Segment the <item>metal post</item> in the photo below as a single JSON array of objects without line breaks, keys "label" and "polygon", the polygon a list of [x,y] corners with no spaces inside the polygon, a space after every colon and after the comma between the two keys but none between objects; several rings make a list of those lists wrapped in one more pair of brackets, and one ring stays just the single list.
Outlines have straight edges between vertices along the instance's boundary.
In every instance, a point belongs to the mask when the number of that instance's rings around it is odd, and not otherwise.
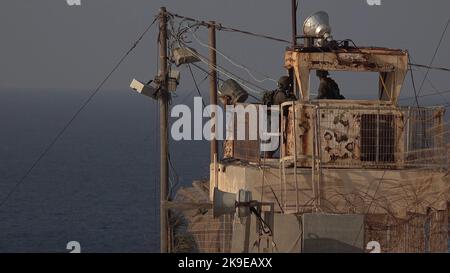
[{"label": "metal post", "polygon": [[216,43],[216,30],[215,21],[210,21],[208,29],[209,29],[209,43],[210,49],[209,53],[210,57],[210,105],[213,106],[214,120],[213,138],[211,139],[210,148],[211,149],[210,154],[211,163],[214,163],[215,158],[218,158],[218,144],[215,132],[217,131],[217,127],[218,125],[216,113],[217,101],[217,72],[215,68],[217,64]]},{"label": "metal post", "polygon": [[295,182],[296,200],[296,213],[300,213],[299,207],[300,199],[299,194],[300,194],[299,190],[297,172],[297,159],[298,161],[297,154],[297,134],[296,130],[297,126],[296,107],[295,103],[292,103],[293,115],[293,125],[294,145],[294,178]]},{"label": "metal post", "polygon": [[169,252],[169,235],[168,216],[165,204],[168,200],[168,123],[168,87],[167,76],[168,72],[167,61],[167,16],[165,7],[161,7],[159,17],[160,22],[159,45],[160,67],[159,77],[161,77],[161,81],[159,97],[160,119],[160,203],[160,249],[163,254]]},{"label": "metal post", "polygon": [[[297,45],[297,1],[299,0],[291,0],[292,23],[292,49],[294,50]],[[295,76],[294,69],[290,69],[289,72],[289,76],[291,79],[291,88],[290,92],[295,94],[295,95],[299,97],[297,93],[298,88],[297,83],[295,79]]]},{"label": "metal post", "polygon": [[292,18],[292,40],[293,46],[294,48],[297,44],[297,0],[291,0]]}]

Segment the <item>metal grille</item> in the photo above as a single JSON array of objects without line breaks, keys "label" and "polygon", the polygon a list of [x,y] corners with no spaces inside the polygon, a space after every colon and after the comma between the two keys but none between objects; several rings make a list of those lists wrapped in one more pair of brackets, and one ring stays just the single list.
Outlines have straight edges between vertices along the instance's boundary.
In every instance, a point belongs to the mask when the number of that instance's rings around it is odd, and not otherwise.
[{"label": "metal grille", "polygon": [[409,140],[408,150],[412,151],[415,150],[427,149],[434,146],[434,139],[432,129],[435,125],[435,120],[433,117],[434,113],[426,109],[414,109],[409,111],[410,126],[409,131]]},{"label": "metal grille", "polygon": [[382,247],[381,253],[423,253],[427,252],[436,253],[443,253],[448,251],[447,222],[448,210],[444,211],[432,211],[429,216],[420,214],[408,213],[408,219],[396,219],[389,215],[376,214],[367,214],[365,226],[365,244],[371,241],[378,241]]},{"label": "metal grille", "polygon": [[[249,116],[247,112],[245,115],[245,120],[238,120],[235,116],[234,137],[235,140],[233,144],[233,157],[241,160],[250,162],[259,163],[261,158],[259,134],[257,132],[257,140],[250,140],[250,131],[251,129],[249,125]],[[245,132],[245,140],[238,140],[236,135],[238,124],[244,122]],[[257,124],[259,124],[259,120],[257,120]]]},{"label": "metal grille", "polygon": [[[446,131],[443,127],[443,107],[421,108],[364,107],[336,106],[326,105],[317,108],[319,122],[313,121],[314,115],[310,115],[306,120],[298,120],[299,124],[307,122],[312,126],[319,126],[318,135],[313,137],[320,143],[319,152],[321,159],[321,166],[325,167],[348,168],[358,167],[373,168],[448,168],[447,158],[448,154],[442,138]],[[307,167],[309,163],[301,165]]]},{"label": "metal grille", "polygon": [[[231,249],[233,227],[234,217],[230,215],[224,215],[214,219],[212,209],[207,209],[199,206],[210,203],[209,196],[209,181],[194,181],[191,187],[183,187],[178,190],[175,199],[176,202],[181,205],[184,203],[193,208],[188,209],[181,206],[177,208],[172,208],[170,212],[172,240],[172,251],[180,253],[191,253],[195,252],[206,253],[229,253]],[[192,207],[192,204],[199,204],[198,208]]]},{"label": "metal grille", "polygon": [[406,115],[407,123],[405,132],[406,136],[405,163],[408,166],[437,167],[441,168],[446,167],[448,163],[447,160],[448,155],[444,143],[444,137],[443,112],[443,108],[409,108]]},{"label": "metal grille", "polygon": [[231,247],[233,226],[233,217],[229,215],[223,215],[216,219],[213,218],[212,211],[208,211],[208,213],[200,217],[197,217],[195,223],[193,220],[189,225],[188,232],[191,233],[194,238],[197,247],[197,251],[201,253],[228,253],[231,251]]},{"label": "metal grille", "polygon": [[362,108],[338,106],[340,107],[327,106],[318,108],[319,125],[318,136],[319,148],[321,160],[321,166],[345,168],[361,167],[372,168],[393,168],[397,166],[402,157],[400,145],[402,145],[401,138],[403,131],[397,128],[402,121],[402,112],[391,108],[361,107]]},{"label": "metal grille", "polygon": [[361,161],[366,162],[376,162],[391,163],[395,161],[395,122],[393,115],[363,114],[361,117]]}]

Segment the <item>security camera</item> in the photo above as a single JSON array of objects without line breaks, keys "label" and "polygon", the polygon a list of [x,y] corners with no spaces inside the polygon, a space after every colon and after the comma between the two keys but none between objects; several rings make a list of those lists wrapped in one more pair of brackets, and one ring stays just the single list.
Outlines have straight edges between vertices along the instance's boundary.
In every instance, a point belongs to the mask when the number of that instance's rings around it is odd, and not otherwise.
[{"label": "security camera", "polygon": [[139,93],[152,98],[156,98],[156,95],[159,89],[149,84],[145,84],[135,79],[133,79],[130,85],[131,88]]}]

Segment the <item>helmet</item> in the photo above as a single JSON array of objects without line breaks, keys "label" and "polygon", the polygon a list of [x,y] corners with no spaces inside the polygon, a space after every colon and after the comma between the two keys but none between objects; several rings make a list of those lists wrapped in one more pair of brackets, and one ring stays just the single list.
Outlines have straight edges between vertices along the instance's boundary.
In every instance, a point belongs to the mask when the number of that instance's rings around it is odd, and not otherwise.
[{"label": "helmet", "polygon": [[279,78],[278,82],[278,86],[279,88],[284,90],[288,89],[291,83],[291,78],[288,76],[283,76]]},{"label": "helmet", "polygon": [[316,73],[317,77],[321,78],[323,77],[327,77],[329,74],[329,72],[325,70],[317,70]]}]

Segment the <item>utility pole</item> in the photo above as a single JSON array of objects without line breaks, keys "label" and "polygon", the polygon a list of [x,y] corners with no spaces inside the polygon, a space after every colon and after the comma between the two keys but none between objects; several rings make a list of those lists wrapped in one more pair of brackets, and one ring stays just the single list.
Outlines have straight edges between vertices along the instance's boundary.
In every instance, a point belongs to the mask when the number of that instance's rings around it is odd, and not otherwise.
[{"label": "utility pole", "polygon": [[211,163],[215,164],[217,160],[218,156],[218,145],[216,133],[218,124],[217,119],[217,114],[216,116],[217,111],[216,106],[217,108],[217,74],[216,67],[217,63],[216,44],[216,25],[215,21],[210,21],[208,26],[209,34],[209,44],[210,48],[209,52],[210,60],[210,105],[212,105],[214,110],[214,122],[213,137],[210,144],[210,149]]},{"label": "utility pole", "polygon": [[167,15],[165,7],[161,7],[159,14],[159,55],[160,69],[159,74],[161,82],[160,83],[159,103],[160,113],[160,247],[161,253],[169,253],[169,237],[168,214],[165,205],[168,200],[168,122],[168,84],[167,80],[168,75],[167,52]]}]

